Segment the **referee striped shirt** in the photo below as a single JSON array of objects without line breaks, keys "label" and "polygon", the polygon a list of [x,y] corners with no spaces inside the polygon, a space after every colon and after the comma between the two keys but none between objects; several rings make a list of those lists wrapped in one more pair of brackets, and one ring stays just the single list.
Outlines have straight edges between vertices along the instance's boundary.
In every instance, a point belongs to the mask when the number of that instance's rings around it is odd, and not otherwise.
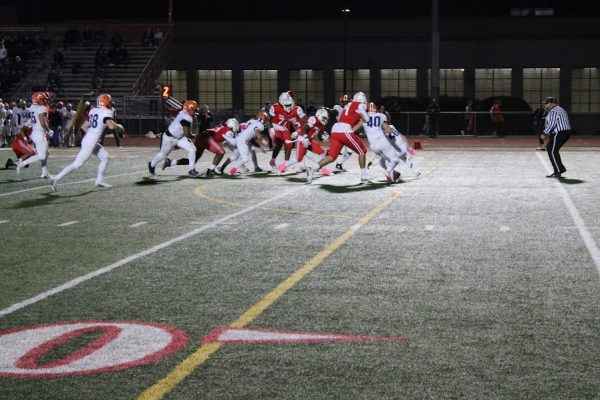
[{"label": "referee striped shirt", "polygon": [[556,105],[549,111],[546,117],[545,124],[544,134],[549,135],[557,133],[557,132],[571,130],[571,128],[568,116],[565,110],[561,106]]}]

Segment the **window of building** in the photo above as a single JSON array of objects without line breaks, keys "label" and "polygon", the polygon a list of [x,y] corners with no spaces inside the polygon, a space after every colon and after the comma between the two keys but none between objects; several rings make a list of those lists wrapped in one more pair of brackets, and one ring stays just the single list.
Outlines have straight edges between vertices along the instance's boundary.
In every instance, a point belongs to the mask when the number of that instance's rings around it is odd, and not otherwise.
[{"label": "window of building", "polygon": [[572,70],[571,95],[571,111],[576,112],[600,112],[600,70],[597,68],[576,68]]},{"label": "window of building", "polygon": [[511,96],[512,72],[511,68],[499,68],[497,69],[475,69],[475,97],[478,99],[483,99],[495,96]]},{"label": "window of building", "polygon": [[307,69],[303,70],[289,70],[289,89],[294,92],[296,102],[303,105],[306,109],[311,102],[316,107],[320,107],[324,102],[324,94],[323,90],[324,86],[323,71],[319,70],[312,70]]},{"label": "window of building", "polygon": [[558,97],[559,93],[560,79],[560,68],[523,68],[523,99],[530,105],[532,109],[535,109],[542,100],[549,96]]},{"label": "window of building", "polygon": [[[439,96],[464,96],[464,69],[440,69],[440,85]],[[431,96],[431,69],[428,70],[429,93]]]},{"label": "window of building", "polygon": [[408,97],[413,98],[417,97],[417,69],[381,69],[381,93],[382,97],[392,96],[401,97]]},{"label": "window of building", "polygon": [[182,102],[187,100],[187,76],[186,71],[176,70],[163,70],[161,74],[158,79],[158,81],[161,85],[164,84],[170,84],[172,87],[172,96]]},{"label": "window of building", "polygon": [[335,95],[336,101],[344,94],[348,94],[352,98],[353,94],[360,91],[364,92],[369,100],[370,84],[370,69],[362,69],[346,70],[346,93],[343,93],[343,69],[334,69],[335,83]]},{"label": "window of building", "polygon": [[277,87],[277,82],[278,70],[243,70],[244,86],[244,112],[248,115],[255,113],[267,103],[277,102],[278,98]]},{"label": "window of building", "polygon": [[198,95],[199,101],[203,104],[207,104],[214,111],[232,108],[232,70],[198,70]]}]

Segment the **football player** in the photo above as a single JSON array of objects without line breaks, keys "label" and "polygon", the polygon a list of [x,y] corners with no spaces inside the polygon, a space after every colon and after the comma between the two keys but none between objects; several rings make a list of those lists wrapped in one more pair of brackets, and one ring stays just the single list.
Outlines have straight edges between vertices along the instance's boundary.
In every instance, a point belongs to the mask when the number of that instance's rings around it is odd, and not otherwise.
[{"label": "football player", "polygon": [[40,161],[42,168],[41,178],[52,178],[47,168],[48,152],[48,147],[47,136],[50,132],[48,121],[48,105],[49,99],[46,93],[42,92],[36,92],[32,94],[32,103],[28,110],[29,116],[32,126],[31,140],[33,141],[36,150],[36,154],[17,164],[16,170],[18,175],[24,166]]},{"label": "football player", "polygon": [[[273,127],[269,129],[269,133],[273,142],[273,147],[272,158],[269,165],[274,169],[276,168],[276,158],[283,146],[284,148],[284,161],[278,168],[280,172],[284,171],[290,158],[294,142],[306,121],[306,116],[303,110],[300,106],[296,105],[293,96],[289,90],[280,94],[278,103],[273,104],[269,110],[269,114],[271,121]],[[293,135],[290,130],[290,125],[295,129]]]},{"label": "football player", "polygon": [[230,158],[233,163],[233,166],[229,172],[230,175],[233,175],[249,161],[251,156],[251,146],[250,142],[255,138],[259,138],[259,142],[264,144],[265,140],[262,133],[269,125],[269,115],[263,111],[259,111],[255,119],[252,119],[246,123],[246,127],[236,135],[236,144],[237,148]]},{"label": "football player", "polygon": [[194,167],[196,158],[196,149],[191,140],[191,127],[193,120],[193,116],[199,107],[197,102],[193,100],[188,100],[183,103],[182,108],[171,123],[165,132],[161,136],[161,146],[160,150],[148,164],[148,169],[151,175],[156,175],[155,168],[158,163],[166,158],[172,150],[176,147],[186,150],[188,153],[188,173],[192,176],[197,176],[198,174]]},{"label": "football player", "polygon": [[58,173],[52,180],[52,186],[54,191],[59,180],[68,174],[85,164],[92,154],[96,155],[100,161],[99,163],[95,185],[100,187],[109,188],[112,186],[104,182],[104,172],[109,160],[109,155],[102,145],[99,143],[102,138],[104,132],[107,128],[114,131],[116,135],[120,131],[124,131],[123,126],[114,121],[114,109],[112,105],[112,97],[108,94],[100,94],[97,98],[96,103],[96,107],[91,108],[88,114],[88,120],[82,124],[81,129],[86,132],[81,143],[81,149],[73,162]]}]

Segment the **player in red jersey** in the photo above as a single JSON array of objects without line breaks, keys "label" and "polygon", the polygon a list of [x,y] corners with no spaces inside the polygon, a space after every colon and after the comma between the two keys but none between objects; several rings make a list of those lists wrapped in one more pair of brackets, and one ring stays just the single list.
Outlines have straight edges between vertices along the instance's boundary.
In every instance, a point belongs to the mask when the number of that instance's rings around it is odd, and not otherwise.
[{"label": "player in red jersey", "polygon": [[[316,111],[315,116],[308,117],[307,124],[303,127],[303,131],[296,140],[296,159],[291,158],[285,167],[288,168],[297,163],[302,163],[302,168],[297,172],[306,171],[304,159],[305,156],[315,164],[325,157],[325,151],[321,146],[319,141],[328,138],[326,127],[329,120],[329,113],[325,108],[321,108]],[[325,166],[324,172],[329,172]],[[284,169],[279,171],[282,172],[286,170]]]},{"label": "player in red jersey", "polygon": [[[279,97],[279,102],[274,104],[270,107],[269,114],[273,126],[268,130],[274,146],[270,163],[271,168],[276,168],[276,158],[283,146],[284,148],[285,159],[279,170],[284,170],[290,158],[294,142],[306,121],[306,116],[302,108],[296,104],[290,91],[281,93]],[[294,133],[291,133],[290,127],[293,127]]]},{"label": "player in red jersey", "polygon": [[[307,167],[307,181],[312,182],[313,175],[314,171],[319,169],[332,162],[337,158],[343,146],[345,146],[357,152],[361,171],[361,181],[365,182],[372,179],[366,169],[366,156],[367,150],[361,140],[355,133],[364,123],[368,121],[368,116],[366,110],[367,97],[363,92],[357,92],[354,96],[352,102],[346,105],[343,110],[338,121],[332,128],[332,132],[330,138],[330,145],[329,154],[320,161],[317,168]],[[323,170],[324,175],[328,174]]]},{"label": "player in red jersey", "polygon": [[36,154],[36,150],[30,143],[29,137],[31,134],[32,129],[25,124],[19,131],[16,136],[12,144],[12,148],[17,158],[16,163],[9,158],[5,164],[5,168],[8,169],[14,166],[16,167],[17,164]]}]

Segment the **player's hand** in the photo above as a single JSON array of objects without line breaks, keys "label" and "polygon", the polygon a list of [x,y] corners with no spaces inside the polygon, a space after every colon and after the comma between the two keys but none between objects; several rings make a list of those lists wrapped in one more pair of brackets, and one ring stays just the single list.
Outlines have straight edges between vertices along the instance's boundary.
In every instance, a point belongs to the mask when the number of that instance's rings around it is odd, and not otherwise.
[{"label": "player's hand", "polygon": [[293,131],[295,132],[291,133],[291,137],[293,141],[294,140],[297,139],[298,135],[298,132],[297,131]]}]

